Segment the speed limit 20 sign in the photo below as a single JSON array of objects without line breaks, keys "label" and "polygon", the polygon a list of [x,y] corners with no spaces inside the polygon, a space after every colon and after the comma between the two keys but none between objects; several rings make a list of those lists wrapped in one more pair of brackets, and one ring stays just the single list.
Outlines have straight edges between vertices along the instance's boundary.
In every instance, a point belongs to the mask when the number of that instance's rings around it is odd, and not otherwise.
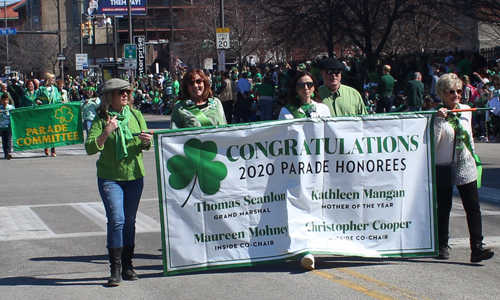
[{"label": "speed limit 20 sign", "polygon": [[229,32],[230,32],[229,28],[216,28],[216,48],[219,49],[230,49],[230,43]]}]

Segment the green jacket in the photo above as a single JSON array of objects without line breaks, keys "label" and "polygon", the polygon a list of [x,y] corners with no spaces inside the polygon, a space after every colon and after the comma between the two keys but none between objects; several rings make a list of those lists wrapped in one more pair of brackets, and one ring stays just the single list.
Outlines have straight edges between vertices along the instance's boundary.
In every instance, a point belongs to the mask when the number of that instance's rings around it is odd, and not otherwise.
[{"label": "green jacket", "polygon": [[[141,140],[137,137],[127,143],[128,156],[118,161],[116,159],[116,135],[112,132],[105,142],[103,148],[99,148],[96,140],[103,132],[105,125],[98,114],[94,119],[85,144],[85,148],[88,155],[93,155],[100,152],[100,156],[96,163],[97,169],[97,178],[119,181],[130,181],[139,179],[145,176],[145,171],[144,167],[142,150],[150,150],[151,144],[144,147]],[[147,126],[144,117],[138,110],[132,109],[133,114],[130,117],[129,127],[132,133],[138,133],[143,130],[147,131]]]},{"label": "green jacket", "polygon": [[410,107],[415,107],[419,108],[422,107],[424,96],[424,85],[421,81],[417,80],[411,80],[406,83],[404,87],[404,95],[407,96],[407,105]]},{"label": "green jacket", "polygon": [[25,107],[32,106],[36,105],[36,99],[38,96],[38,90],[34,90],[33,94],[29,92],[26,88],[20,100],[20,107]]},{"label": "green jacket", "polygon": [[41,86],[38,91],[38,95],[36,99],[37,100],[41,100],[43,105],[44,104],[50,104],[63,102],[61,100],[61,94],[59,91],[56,86],[52,86],[50,90],[45,86]]},{"label": "green jacket", "polygon": [[395,82],[394,78],[389,74],[386,74],[381,77],[380,77],[377,89],[379,97],[386,97],[386,98],[393,95],[393,91]]}]

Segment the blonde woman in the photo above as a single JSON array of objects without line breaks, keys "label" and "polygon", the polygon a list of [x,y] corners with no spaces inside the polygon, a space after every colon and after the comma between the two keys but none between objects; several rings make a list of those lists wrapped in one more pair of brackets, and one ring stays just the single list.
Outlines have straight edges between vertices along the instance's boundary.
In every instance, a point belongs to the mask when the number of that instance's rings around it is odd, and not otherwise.
[{"label": "blonde woman", "polygon": [[85,143],[87,154],[92,155],[100,153],[97,163],[97,173],[98,189],[106,211],[107,221],[107,245],[111,271],[107,286],[118,286],[122,280],[137,280],[138,276],[133,269],[132,262],[135,246],[135,223],[139,204],[144,185],[145,172],[142,151],[150,149],[152,136],[146,132],[147,128],[143,115],[137,110],[131,108],[132,98],[132,88],[128,82],[117,78],[113,78],[105,82],[101,88],[101,102]]}]

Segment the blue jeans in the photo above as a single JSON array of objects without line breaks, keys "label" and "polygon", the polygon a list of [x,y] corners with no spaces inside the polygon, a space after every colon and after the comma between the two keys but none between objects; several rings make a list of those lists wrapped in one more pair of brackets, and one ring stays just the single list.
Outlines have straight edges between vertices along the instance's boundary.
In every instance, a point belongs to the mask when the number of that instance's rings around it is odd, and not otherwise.
[{"label": "blue jeans", "polygon": [[88,136],[88,134],[90,129],[93,121],[91,120],[84,120],[83,123],[85,129]]},{"label": "blue jeans", "polygon": [[261,120],[262,121],[272,120],[272,118],[273,100],[270,96],[269,98],[260,99],[259,104],[260,102]]},{"label": "blue jeans", "polygon": [[117,181],[98,178],[98,189],[104,205],[108,222],[107,225],[107,248],[114,248],[135,245],[135,225],[138,208],[144,185],[144,178],[137,179],[132,181]]}]

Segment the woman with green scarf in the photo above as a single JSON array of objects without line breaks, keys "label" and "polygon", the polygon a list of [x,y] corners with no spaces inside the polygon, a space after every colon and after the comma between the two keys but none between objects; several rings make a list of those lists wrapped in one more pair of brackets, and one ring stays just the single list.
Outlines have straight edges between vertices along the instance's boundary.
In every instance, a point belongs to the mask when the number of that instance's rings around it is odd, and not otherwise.
[{"label": "woman with green scarf", "polygon": [[327,105],[323,104],[318,91],[317,83],[312,74],[305,72],[298,72],[291,82],[290,89],[288,96],[288,102],[286,106],[281,109],[278,119],[312,118],[330,116],[330,111]]},{"label": "woman with green scarf", "polygon": [[150,149],[152,136],[146,132],[147,128],[143,115],[137,110],[131,108],[132,98],[132,90],[129,82],[115,78],[105,82],[101,88],[101,102],[85,143],[87,154],[92,155],[100,152],[100,156],[96,163],[98,187],[106,212],[107,220],[107,245],[111,271],[111,275],[107,282],[108,286],[118,286],[122,280],[137,280],[138,278],[132,267],[132,260],[135,243],[135,226],[136,216],[144,184],[144,178],[145,174],[142,151]]},{"label": "woman with green scarf", "polygon": [[20,101],[20,107],[26,107],[38,105],[42,104],[42,100],[36,100],[37,96],[38,96],[38,92],[39,91],[35,90],[35,86],[34,81],[31,79],[27,81],[26,85],[26,89],[25,89]]},{"label": "woman with green scarf", "polygon": [[171,118],[171,128],[173,129],[210,126],[225,125],[227,124],[222,104],[220,100],[214,97],[210,85],[209,80],[202,70],[198,69],[192,69],[184,75],[181,86],[182,95],[179,101],[174,105]]},{"label": "woman with green scarf", "polygon": [[[330,117],[330,111],[327,105],[323,104],[318,91],[317,83],[312,74],[308,72],[302,71],[297,73],[291,81],[290,88],[288,95],[288,102],[286,106],[281,109],[278,119],[292,119],[307,118]],[[301,258],[301,266],[307,270],[315,270],[315,259],[312,253],[306,253],[306,255]]]},{"label": "woman with green scarf", "polygon": [[443,100],[442,104],[433,109],[437,111],[434,123],[435,157],[436,169],[436,181],[439,251],[437,259],[449,259],[449,222],[453,199],[453,185],[457,187],[466,215],[470,238],[470,244],[471,252],[470,261],[475,263],[492,258],[495,253],[491,250],[483,247],[482,222],[478,192],[478,182],[480,182],[480,174],[477,167],[481,164],[479,158],[474,152],[474,142],[472,132],[472,111],[453,112],[450,110],[459,109],[471,109],[468,105],[460,104],[463,91],[462,82],[455,73],[450,73],[441,76],[436,83],[436,91],[439,98]]}]

